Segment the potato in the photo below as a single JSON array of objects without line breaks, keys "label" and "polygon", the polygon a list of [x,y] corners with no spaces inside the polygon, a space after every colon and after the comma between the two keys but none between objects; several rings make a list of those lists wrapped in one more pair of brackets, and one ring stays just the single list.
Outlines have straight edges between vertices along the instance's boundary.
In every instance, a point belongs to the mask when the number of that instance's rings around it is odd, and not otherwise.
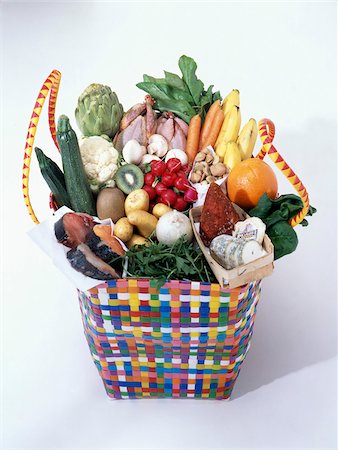
[{"label": "potato", "polygon": [[126,242],[130,240],[133,234],[133,225],[131,225],[126,216],[122,218],[121,219],[120,218],[114,226],[114,235],[120,239],[124,242]]},{"label": "potato", "polygon": [[131,211],[139,210],[148,211],[149,207],[149,197],[146,191],[142,189],[137,189],[133,191],[126,197],[125,204],[124,206],[127,217],[128,215]]},{"label": "potato", "polygon": [[135,245],[147,245],[148,243],[147,239],[145,237],[135,234],[131,237],[131,238],[126,244],[129,249]]},{"label": "potato", "polygon": [[129,222],[137,227],[140,234],[146,238],[150,236],[156,228],[158,220],[155,216],[145,211],[141,210],[137,210],[135,211],[131,211],[127,216]]},{"label": "potato", "polygon": [[152,211],[152,214],[158,219],[166,213],[172,211],[172,208],[162,203],[159,203],[155,205]]}]

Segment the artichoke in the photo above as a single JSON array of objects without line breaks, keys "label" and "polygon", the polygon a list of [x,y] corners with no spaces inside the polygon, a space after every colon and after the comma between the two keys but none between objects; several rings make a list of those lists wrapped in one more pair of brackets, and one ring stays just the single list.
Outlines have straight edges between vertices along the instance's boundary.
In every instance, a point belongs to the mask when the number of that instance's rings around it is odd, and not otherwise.
[{"label": "artichoke", "polygon": [[75,115],[78,126],[84,136],[99,136],[103,134],[107,135],[111,138],[117,133],[123,113],[123,108],[118,99],[116,93],[112,91],[110,87],[99,84],[93,83],[86,88],[80,96],[78,100],[78,105],[75,111]]}]

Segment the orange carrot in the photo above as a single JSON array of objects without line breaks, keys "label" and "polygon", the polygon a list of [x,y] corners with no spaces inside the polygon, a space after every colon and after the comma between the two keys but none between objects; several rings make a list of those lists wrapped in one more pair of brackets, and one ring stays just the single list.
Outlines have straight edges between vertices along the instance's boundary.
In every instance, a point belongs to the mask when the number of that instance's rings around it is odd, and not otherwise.
[{"label": "orange carrot", "polygon": [[206,146],[211,145],[213,148],[215,144],[221,128],[224,120],[224,113],[222,110],[218,110],[220,111],[217,111],[212,124],[210,132],[206,137],[203,143],[203,148],[208,147]]},{"label": "orange carrot", "polygon": [[200,134],[199,149],[200,149],[205,146],[203,145],[206,136],[210,133],[215,116],[217,112],[221,110],[220,100],[216,100],[211,106],[208,111],[206,115],[204,123]]},{"label": "orange carrot", "polygon": [[201,127],[201,118],[199,114],[198,114],[194,116],[193,116],[189,124],[187,140],[185,151],[188,157],[188,162],[192,164],[198,151],[199,142]]}]

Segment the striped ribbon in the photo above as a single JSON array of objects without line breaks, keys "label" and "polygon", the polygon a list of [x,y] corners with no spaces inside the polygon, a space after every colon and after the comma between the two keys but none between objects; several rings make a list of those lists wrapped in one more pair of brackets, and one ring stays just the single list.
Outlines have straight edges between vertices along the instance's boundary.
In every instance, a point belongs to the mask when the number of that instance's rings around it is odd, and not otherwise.
[{"label": "striped ribbon", "polygon": [[49,92],[48,119],[50,132],[54,142],[58,149],[56,137],[55,112],[56,103],[61,76],[61,73],[57,70],[53,70],[43,84],[40,90],[34,106],[30,121],[26,138],[26,142],[24,152],[24,157],[22,183],[22,190],[25,204],[30,215],[33,221],[38,224],[39,222],[32,207],[29,194],[29,179],[31,156],[33,148],[37,127],[42,109]]},{"label": "striped ribbon", "polygon": [[271,120],[265,118],[259,121],[258,128],[263,147],[257,155],[256,158],[263,159],[267,153],[277,167],[293,186],[298,193],[303,203],[303,209],[294,217],[289,222],[292,227],[294,227],[304,219],[309,209],[309,197],[305,187],[299,178],[272,144],[275,134],[275,126]]}]

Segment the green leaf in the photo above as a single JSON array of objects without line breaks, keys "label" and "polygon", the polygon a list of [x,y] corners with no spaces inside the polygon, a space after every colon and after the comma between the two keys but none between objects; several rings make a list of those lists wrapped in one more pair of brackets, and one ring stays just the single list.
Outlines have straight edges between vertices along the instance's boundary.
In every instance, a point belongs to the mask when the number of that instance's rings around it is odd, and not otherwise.
[{"label": "green leaf", "polygon": [[[297,248],[298,240],[296,233],[289,223],[289,221],[299,213],[303,207],[303,203],[300,197],[294,194],[287,194],[283,195],[272,201],[265,192],[260,199],[256,207],[249,211],[249,215],[252,216],[261,218],[267,226],[267,232],[274,246],[275,260],[294,251]],[[310,206],[309,210],[307,215],[313,215],[316,211],[316,209]],[[305,218],[301,223],[302,226],[308,226],[308,222]]]},{"label": "green leaf", "polygon": [[144,74],[143,77],[143,81],[145,82],[149,82],[157,84],[157,83],[161,83],[165,82],[165,79],[163,78],[157,78]]},{"label": "green leaf", "polygon": [[170,88],[170,93],[172,98],[174,99],[187,101],[190,105],[194,105],[193,100],[190,94],[190,93],[180,89],[174,88]]},{"label": "green leaf", "polygon": [[295,230],[291,227],[289,223],[285,221],[280,221],[267,229],[267,233],[271,240],[274,246],[274,259],[276,260],[282,257],[293,252],[297,247],[298,243],[298,239]]},{"label": "green leaf", "polygon": [[258,217],[262,219],[264,221],[268,216],[270,212],[272,206],[272,202],[271,200],[265,192],[260,198],[258,202],[257,206],[249,211],[249,215],[253,217]]},{"label": "green leaf", "polygon": [[214,94],[213,92],[212,103],[216,101],[217,100],[223,101],[222,100],[222,95],[221,97],[220,91],[216,91]]},{"label": "green leaf", "polygon": [[183,119],[187,123],[189,123],[191,119],[195,114],[195,110],[191,106],[189,103],[183,100],[176,100],[156,99],[155,108],[162,112],[167,111],[171,111],[179,117]]},{"label": "green leaf", "polygon": [[203,94],[200,100],[200,104],[202,108],[208,105],[210,108],[210,106],[212,102],[212,91],[213,85],[209,86],[208,90],[203,92]]},{"label": "green leaf", "polygon": [[149,246],[136,246],[128,250],[123,258],[128,260],[128,275],[135,278],[150,278],[154,280],[157,288],[160,289],[167,279],[188,279],[199,281],[215,281],[215,278],[208,265],[200,248],[192,243],[187,243],[184,237],[175,242],[173,246],[167,246],[163,244],[155,242],[151,242]]},{"label": "green leaf", "polygon": [[179,66],[183,76],[183,80],[186,84],[196,105],[200,105],[200,98],[204,88],[204,85],[201,80],[198,79],[195,73],[197,69],[197,65],[195,61],[191,58],[185,55],[182,55],[179,60]]},{"label": "green leaf", "polygon": [[141,89],[148,93],[156,100],[171,100],[170,93],[170,89],[164,84],[156,84],[153,82],[141,82],[136,85],[136,86]]},{"label": "green leaf", "polygon": [[176,74],[166,71],[164,71],[165,75],[165,80],[169,86],[175,88],[183,90],[189,93],[189,90],[187,86],[183,80]]},{"label": "green leaf", "polygon": [[161,278],[156,278],[154,281],[154,286],[156,290],[157,288],[157,291],[160,291],[161,287],[165,284],[167,280],[166,277],[159,277]]}]

